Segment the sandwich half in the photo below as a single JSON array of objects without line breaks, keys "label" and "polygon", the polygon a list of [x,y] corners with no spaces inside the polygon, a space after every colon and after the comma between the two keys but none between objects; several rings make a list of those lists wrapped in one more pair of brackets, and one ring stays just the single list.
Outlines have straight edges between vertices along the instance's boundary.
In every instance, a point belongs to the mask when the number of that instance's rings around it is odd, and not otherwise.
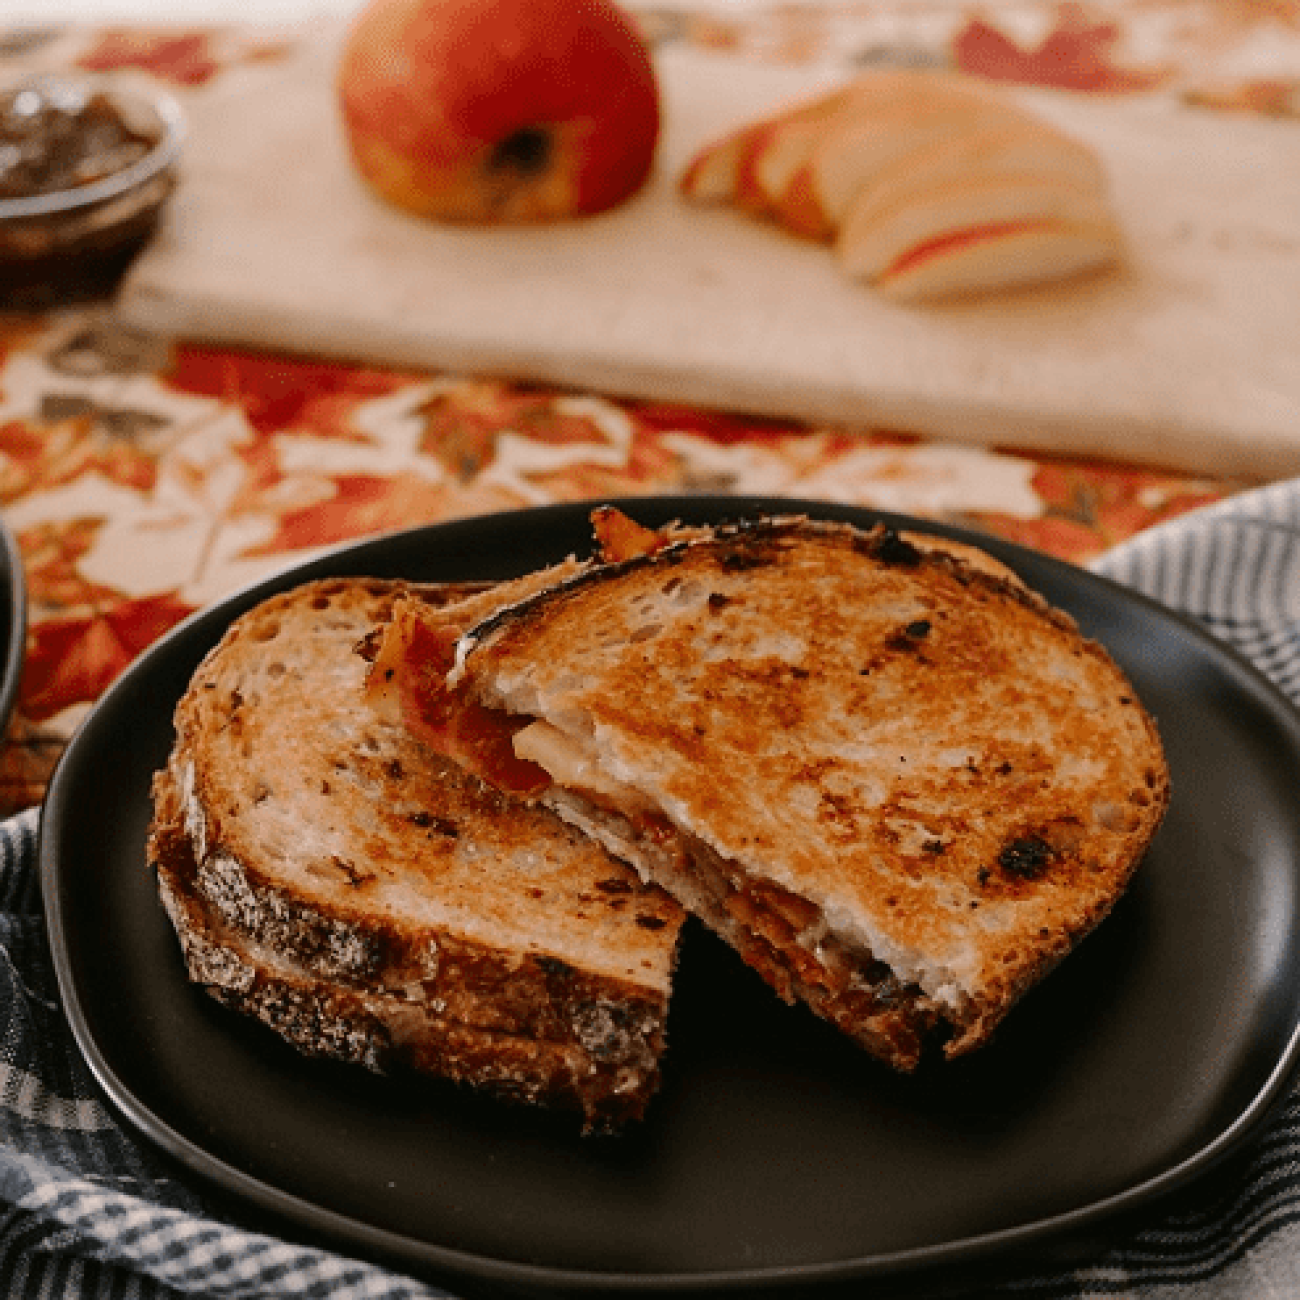
[{"label": "sandwich half", "polygon": [[603,549],[590,563],[562,566],[549,584],[532,577],[460,612],[399,601],[370,670],[370,696],[430,744],[500,787],[552,809],[666,889],[722,937],[788,1001],[800,1000],[894,1067],[910,1071],[929,1053],[957,1056],[985,1043],[1016,1001],[1100,922],[1125,890],[1164,814],[1170,786],[1156,726],[1109,655],[992,556],[944,539],[791,518],[653,533],[608,510],[594,516]]},{"label": "sandwich half", "polygon": [[[374,713],[362,699],[366,665],[355,649],[409,588],[386,580],[343,578],[312,583],[272,597],[237,620],[200,666],[175,712],[175,748],[156,780],[149,850],[162,899],[180,939],[190,976],[221,1001],[259,1019],[305,1053],[353,1061],[380,1071],[402,1066],[487,1089],[505,1098],[577,1110],[588,1129],[613,1129],[642,1114],[658,1082],[682,911],[669,897],[545,809],[509,800]],[[420,600],[431,611],[469,591],[423,587]]]}]

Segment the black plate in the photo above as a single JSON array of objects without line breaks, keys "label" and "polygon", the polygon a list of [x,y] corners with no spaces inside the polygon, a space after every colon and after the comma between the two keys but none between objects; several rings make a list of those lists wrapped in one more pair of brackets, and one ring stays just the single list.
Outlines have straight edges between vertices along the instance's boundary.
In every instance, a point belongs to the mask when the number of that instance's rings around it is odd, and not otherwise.
[{"label": "black plate", "polygon": [[[981,540],[1112,650],[1159,721],[1173,772],[1173,805],[1135,885],[1107,923],[1014,1013],[993,1045],[959,1063],[900,1080],[802,1010],[784,1007],[718,943],[695,931],[686,944],[672,1015],[665,1082],[646,1122],[620,1139],[581,1140],[568,1123],[495,1104],[439,1084],[385,1079],[300,1058],[261,1028],[224,1011],[188,986],[144,861],[150,775],[170,748],[170,712],[197,662],[235,615],[274,589],[331,572],[430,578],[504,577],[590,547],[586,508],[574,505],[475,519],[362,542],[249,590],[191,619],[144,655],[109,691],[74,739],[50,789],[41,849],[43,883],[60,984],[76,1037],[109,1097],[142,1133],[243,1205],[295,1230],[425,1276],[574,1289],[723,1288],[900,1274],[1071,1238],[1184,1183],[1241,1143],[1278,1095],[1297,1055],[1300,961],[1295,943],[1300,825],[1300,721],[1285,700],[1241,660],[1188,621],[1089,573],[1004,543]],[[791,506],[791,502],[688,498],[636,501],[637,518],[704,520]],[[879,513],[802,502],[808,512],[870,524]]]},{"label": "black plate", "polygon": [[26,588],[22,557],[14,537],[6,526],[0,523],[0,736],[4,733],[17,698],[25,656],[26,624]]}]

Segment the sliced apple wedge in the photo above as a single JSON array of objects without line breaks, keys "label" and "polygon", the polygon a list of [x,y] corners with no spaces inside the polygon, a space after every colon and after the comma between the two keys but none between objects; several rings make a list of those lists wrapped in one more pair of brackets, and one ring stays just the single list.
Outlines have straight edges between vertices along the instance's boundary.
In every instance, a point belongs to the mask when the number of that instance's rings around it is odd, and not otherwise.
[{"label": "sliced apple wedge", "polygon": [[994,241],[1027,231],[1083,229],[1111,232],[1111,258],[1119,254],[1117,233],[1104,194],[1071,178],[999,175],[965,180],[961,183],[914,188],[890,202],[881,202],[873,192],[865,191],[849,212],[837,235],[836,256],[847,275],[880,284],[907,267],[910,259],[954,253],[964,246]]},{"label": "sliced apple wedge", "polygon": [[911,150],[876,172],[869,185],[862,187],[836,214],[836,226],[843,226],[852,207],[876,206],[882,209],[902,205],[913,195],[924,195],[944,188],[997,180],[1063,182],[1100,194],[1106,190],[1106,177],[1095,155],[1086,146],[1046,126],[1024,119],[1006,123],[976,126],[955,135],[947,135]]},{"label": "sliced apple wedge", "polygon": [[832,122],[844,111],[849,92],[841,89],[794,108],[763,123],[750,137],[738,169],[737,186],[737,202],[749,212],[763,216],[775,216],[789,177],[797,171]]},{"label": "sliced apple wedge", "polygon": [[838,89],[810,101],[785,106],[773,113],[739,127],[698,150],[689,161],[678,182],[679,192],[693,201],[708,203],[744,201],[744,206],[752,208],[761,205],[753,201],[752,171],[755,158],[768,144],[776,129],[808,119],[813,120],[826,113],[841,99],[844,90]]},{"label": "sliced apple wedge", "polygon": [[933,150],[959,154],[976,133],[1012,137],[1033,127],[1004,103],[964,97],[959,101],[935,98],[924,104],[895,103],[886,110],[847,118],[839,129],[827,133],[801,173],[791,182],[789,207],[795,219],[829,232],[838,229],[860,192]]},{"label": "sliced apple wedge", "polygon": [[1082,277],[1114,265],[1118,252],[1120,234],[1111,222],[1090,224],[1049,220],[1016,225],[981,227],[955,232],[910,249],[875,280],[877,290],[894,301],[909,303],[987,294]]},{"label": "sliced apple wedge", "polygon": [[773,216],[790,230],[817,239],[829,239],[859,187],[869,182],[876,170],[929,143],[958,135],[982,124],[1015,122],[1016,110],[1004,100],[957,74],[917,71],[865,74],[850,82],[839,106],[816,124],[769,158],[760,150],[758,172]]},{"label": "sliced apple wedge", "polygon": [[741,170],[740,197],[746,208],[779,218],[781,205],[791,179],[800,171],[823,138],[852,107],[850,95],[845,92],[816,101],[801,112],[793,113],[768,124],[767,130],[755,142],[755,147]]},{"label": "sliced apple wedge", "polygon": [[837,90],[775,112],[700,152],[682,177],[681,190],[689,198],[725,201],[803,237],[834,244],[842,269],[902,299],[963,292],[1067,275],[1115,261],[1120,256],[1121,238],[1107,200],[1105,171],[1094,153],[989,84],[948,72],[895,70],[863,74]]},{"label": "sliced apple wedge", "polygon": [[680,176],[679,191],[686,197],[699,202],[734,202],[753,214],[780,217],[780,206],[794,176],[805,168],[812,154],[828,136],[865,116],[882,117],[882,129],[888,130],[916,114],[949,118],[972,103],[1006,112],[1002,104],[956,75],[908,71],[864,75],[811,99],[789,104],[733,131],[695,153]]},{"label": "sliced apple wedge", "polygon": [[700,150],[689,162],[679,181],[679,190],[685,196],[700,203],[725,203],[734,201],[737,193],[737,182],[741,162],[755,128],[749,127],[732,133]]},{"label": "sliced apple wedge", "polygon": [[947,113],[897,106],[890,110],[846,115],[819,138],[814,149],[788,181],[775,210],[779,220],[793,230],[812,238],[831,239],[858,193],[875,182],[876,177],[927,145],[945,140],[961,129]]}]

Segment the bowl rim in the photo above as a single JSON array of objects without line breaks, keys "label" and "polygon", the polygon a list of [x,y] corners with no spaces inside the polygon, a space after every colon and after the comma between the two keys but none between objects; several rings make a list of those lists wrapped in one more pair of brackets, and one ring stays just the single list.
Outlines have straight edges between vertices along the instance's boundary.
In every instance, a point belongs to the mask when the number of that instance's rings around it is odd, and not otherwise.
[{"label": "bowl rim", "polygon": [[71,77],[60,74],[26,76],[5,89],[56,84],[101,92],[120,102],[146,105],[155,113],[162,133],[152,148],[134,163],[97,181],[82,186],[14,199],[0,199],[0,222],[29,219],[68,213],[91,207],[126,194],[166,171],[178,157],[188,131],[187,117],[177,98],[161,88],[128,87],[91,77]]}]

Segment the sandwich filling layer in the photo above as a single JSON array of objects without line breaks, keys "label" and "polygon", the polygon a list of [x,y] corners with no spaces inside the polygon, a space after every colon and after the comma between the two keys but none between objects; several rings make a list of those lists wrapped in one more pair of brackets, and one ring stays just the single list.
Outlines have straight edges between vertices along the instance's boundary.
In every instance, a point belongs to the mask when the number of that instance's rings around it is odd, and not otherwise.
[{"label": "sandwich filling layer", "polygon": [[549,807],[641,870],[647,880],[670,880],[677,899],[729,943],[787,1004],[801,1001],[893,1067],[909,1071],[919,1064],[926,1046],[950,1035],[940,1005],[915,984],[902,982],[889,965],[832,933],[823,912],[805,899],[767,881],[755,879],[695,837],[652,815],[630,815],[558,788],[544,798]]},{"label": "sandwich filling layer", "polygon": [[669,882],[683,905],[726,939],[787,1003],[802,1001],[900,1070],[919,1065],[923,1047],[943,1022],[943,1005],[913,981],[903,978],[858,941],[833,932],[824,911],[810,899],[747,872],[741,864],[720,854],[699,837],[678,827],[635,787],[608,774],[600,765],[599,755],[549,722],[535,720],[512,734],[516,755],[543,768],[554,782],[541,795],[541,801],[638,869],[646,881]]}]

